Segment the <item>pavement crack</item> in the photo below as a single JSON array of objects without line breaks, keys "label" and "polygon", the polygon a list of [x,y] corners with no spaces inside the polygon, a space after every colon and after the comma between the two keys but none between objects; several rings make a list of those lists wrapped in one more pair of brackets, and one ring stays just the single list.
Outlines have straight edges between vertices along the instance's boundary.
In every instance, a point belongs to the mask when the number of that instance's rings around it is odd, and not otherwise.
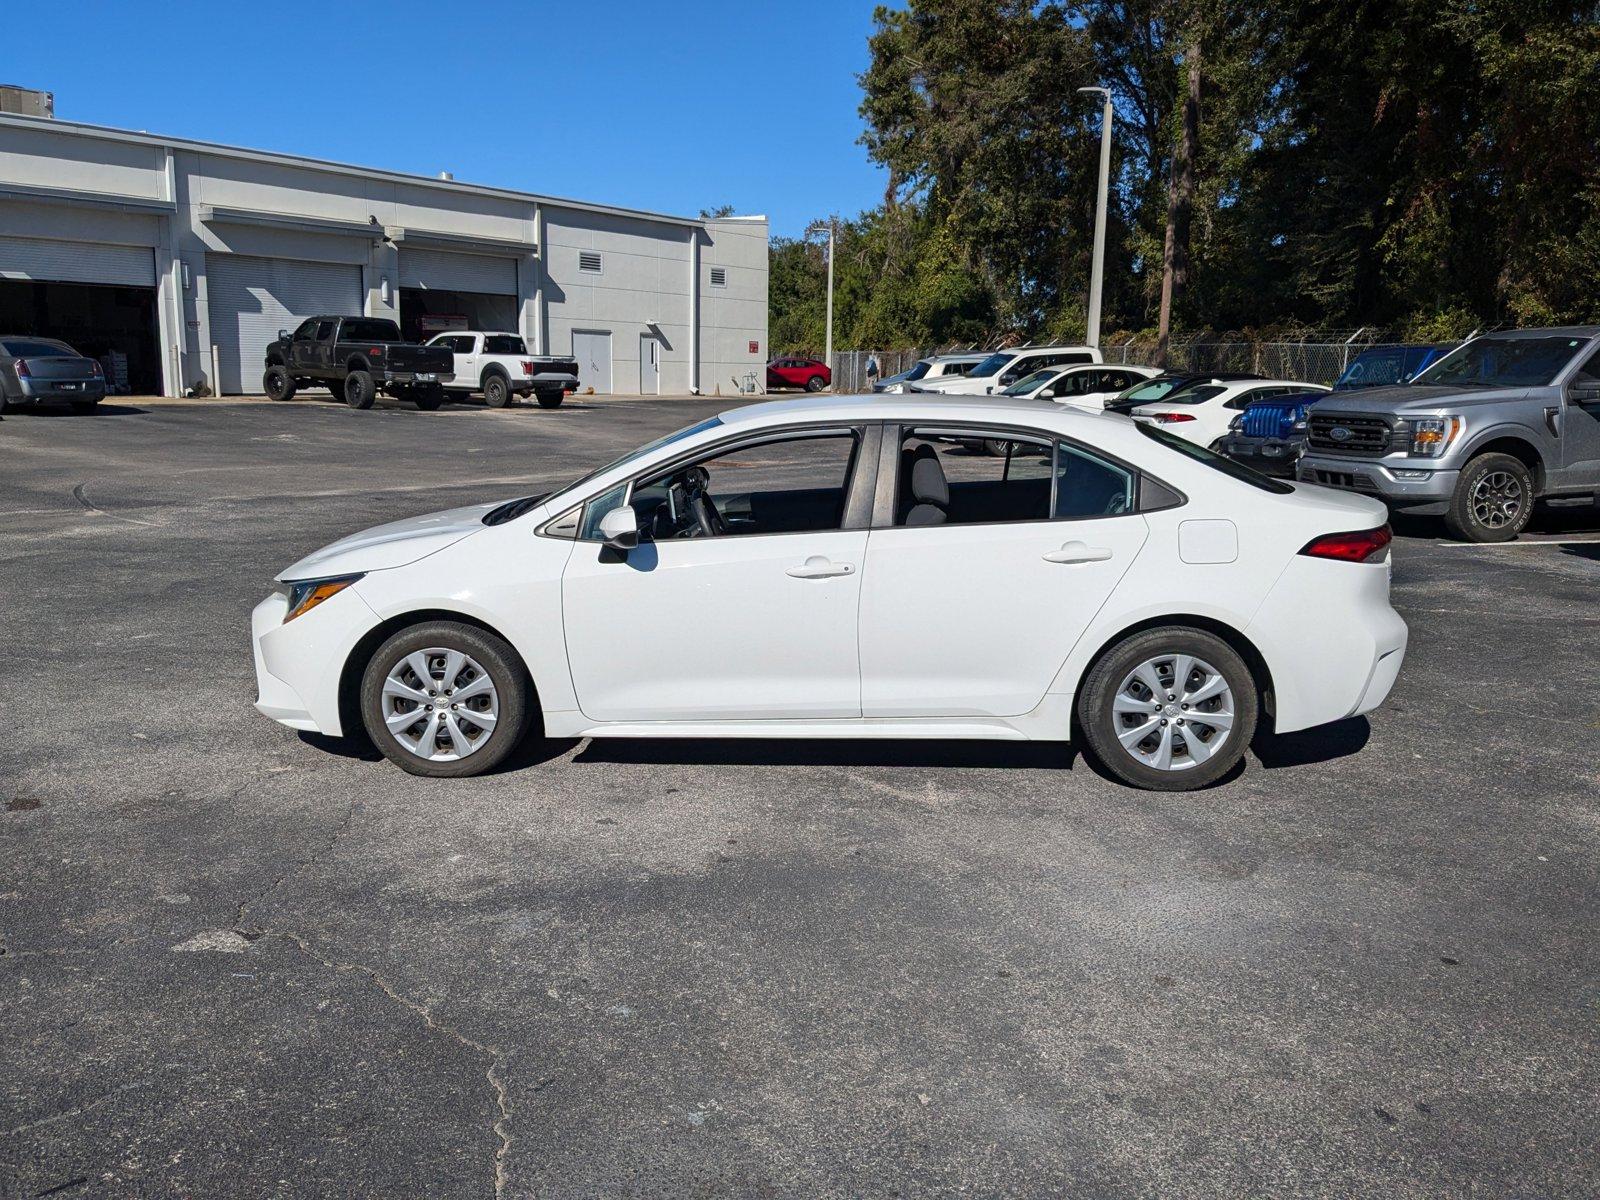
[{"label": "pavement crack", "polygon": [[259,936],[267,930],[256,928],[247,928],[244,923],[246,910],[252,905],[273,894],[289,880],[314,866],[330,853],[347,831],[358,811],[364,807],[360,801],[352,800],[346,812],[330,834],[326,845],[274,879],[267,887],[242,899],[239,904],[233,924],[235,931],[247,936],[253,933]]},{"label": "pavement crack", "polygon": [[364,976],[387,998],[419,1017],[427,1028],[484,1057],[488,1061],[484,1076],[495,1094],[498,1117],[491,1128],[499,1141],[494,1158],[495,1196],[502,1197],[507,1184],[507,1159],[513,1140],[511,1130],[513,1111],[508,1088],[500,1072],[509,1055],[498,1048],[470,1037],[456,1029],[439,1021],[428,1007],[404,995],[378,971],[363,964],[332,959],[317,952],[305,938],[292,931],[272,931],[292,942],[304,956],[330,970],[356,973]]},{"label": "pavement crack", "polygon": [[[156,1076],[132,1081],[113,1088],[95,1097],[75,1106],[23,1124],[0,1133],[0,1140],[7,1140],[31,1131],[87,1112],[128,1092],[148,1087],[155,1082]],[[177,1064],[170,1064],[165,1071],[176,1070]]]}]

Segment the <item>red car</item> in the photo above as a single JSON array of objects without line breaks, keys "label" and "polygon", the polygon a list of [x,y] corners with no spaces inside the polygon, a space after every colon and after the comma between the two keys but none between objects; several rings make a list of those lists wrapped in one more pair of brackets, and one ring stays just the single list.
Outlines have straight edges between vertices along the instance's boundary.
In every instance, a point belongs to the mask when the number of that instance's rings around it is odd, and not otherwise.
[{"label": "red car", "polygon": [[766,369],[766,386],[768,390],[780,388],[803,388],[809,392],[818,392],[831,384],[831,370],[828,365],[817,359],[794,357],[785,357],[770,360]]}]

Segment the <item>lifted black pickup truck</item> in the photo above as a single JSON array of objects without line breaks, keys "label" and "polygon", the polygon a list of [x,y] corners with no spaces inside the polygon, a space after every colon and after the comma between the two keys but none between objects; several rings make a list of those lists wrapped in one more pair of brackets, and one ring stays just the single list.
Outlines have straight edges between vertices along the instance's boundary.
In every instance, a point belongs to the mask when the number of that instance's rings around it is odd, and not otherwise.
[{"label": "lifted black pickup truck", "polygon": [[370,409],[379,392],[415,402],[421,410],[439,409],[444,399],[443,385],[453,379],[454,357],[447,350],[405,343],[395,322],[383,318],[320,316],[307,319],[292,334],[280,329],[279,338],[267,347],[263,391],[272,400],[289,400],[300,386],[323,385],[353,408]]}]

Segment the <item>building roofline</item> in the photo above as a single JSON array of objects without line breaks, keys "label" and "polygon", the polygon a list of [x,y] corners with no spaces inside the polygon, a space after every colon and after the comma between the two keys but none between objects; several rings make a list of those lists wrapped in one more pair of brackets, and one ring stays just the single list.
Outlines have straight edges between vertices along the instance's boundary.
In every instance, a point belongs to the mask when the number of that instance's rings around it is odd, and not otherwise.
[{"label": "building roofline", "polygon": [[[6,113],[0,115],[0,125],[179,151],[192,151],[243,160],[298,167],[343,175],[378,179],[461,194],[492,197],[593,213],[639,219],[688,228],[707,228],[715,220],[681,216],[621,206],[591,203],[568,198],[457,181],[280,152],[256,150],[243,147],[52,118]],[[723,218],[757,221],[763,217]]]}]

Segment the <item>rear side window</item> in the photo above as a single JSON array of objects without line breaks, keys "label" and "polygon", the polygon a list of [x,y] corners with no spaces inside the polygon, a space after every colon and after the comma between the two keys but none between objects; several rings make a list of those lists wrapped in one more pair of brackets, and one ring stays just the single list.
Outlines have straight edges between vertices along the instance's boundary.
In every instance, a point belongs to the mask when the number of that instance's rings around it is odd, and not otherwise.
[{"label": "rear side window", "polygon": [[394,322],[383,319],[362,318],[346,320],[343,324],[341,334],[344,340],[359,341],[397,342],[401,341],[400,331]]},{"label": "rear side window", "polygon": [[491,335],[484,338],[485,353],[494,354],[523,354],[527,353],[523,339],[519,337],[504,335]]},{"label": "rear side window", "polygon": [[1273,494],[1291,494],[1294,490],[1292,486],[1259,473],[1231,459],[1151,425],[1141,423],[1136,426],[1140,433],[1189,458],[1241,482]]}]

